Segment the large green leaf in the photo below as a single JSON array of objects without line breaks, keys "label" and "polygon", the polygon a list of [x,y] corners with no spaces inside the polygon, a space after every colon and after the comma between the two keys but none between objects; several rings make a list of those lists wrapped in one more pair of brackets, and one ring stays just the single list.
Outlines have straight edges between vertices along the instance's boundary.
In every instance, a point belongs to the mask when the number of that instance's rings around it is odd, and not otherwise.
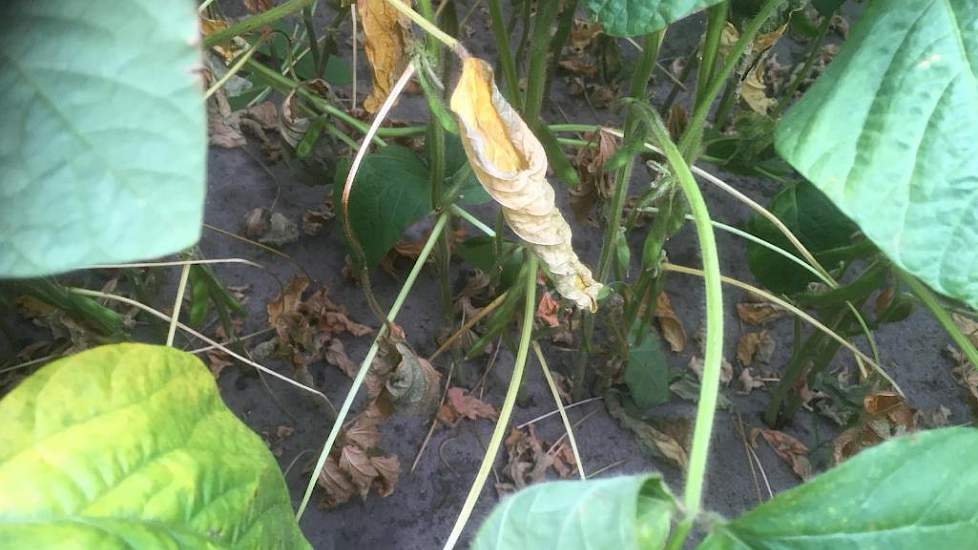
[{"label": "large green leaf", "polygon": [[206,129],[200,79],[197,21],[193,2],[186,0],[161,5],[151,0],[28,1],[10,0],[0,3],[3,31],[0,35],[0,118],[5,126],[0,139],[0,277],[26,277],[61,272],[95,263],[128,261],[172,253],[195,243],[200,234],[205,186]]},{"label": "large green leaf", "polygon": [[722,0],[587,0],[586,6],[602,25],[604,32],[612,36],[636,36],[655,32],[690,14],[720,2]]},{"label": "large green leaf", "polygon": [[782,156],[818,187],[896,263],[940,292],[978,306],[978,199],[978,3],[973,0],[871,0],[836,59],[783,120],[776,132],[776,147]]},{"label": "large green leaf", "polygon": [[504,499],[480,528],[473,544],[473,550],[515,550],[553,548],[564,550],[631,550],[640,548],[650,550],[664,547],[676,505],[666,486],[658,475],[647,474],[583,481],[560,481],[537,484]]},{"label": "large green leaf", "polygon": [[[362,245],[368,265],[376,265],[399,239],[406,228],[431,211],[430,180],[428,168],[414,152],[407,148],[397,145],[388,145],[365,157],[356,176],[349,198],[349,214],[351,227]],[[348,164],[337,171],[334,192],[334,203],[341,204],[342,187],[349,170]]]},{"label": "large green leaf", "polygon": [[785,492],[731,522],[718,525],[700,547],[704,550],[726,549],[923,548],[972,548],[978,538],[978,508],[974,496],[978,490],[978,470],[972,466],[978,451],[978,431],[972,428],[947,428],[897,438],[865,451],[839,466],[801,486]]},{"label": "large green leaf", "polygon": [[137,344],[121,344],[93,349],[55,362],[38,371],[0,401],[0,545],[11,548],[308,548],[295,522],[283,477],[266,445],[224,406],[209,370],[194,356],[169,348]]},{"label": "large green leaf", "polygon": [[[828,269],[832,269],[836,262],[847,259],[860,248],[849,247],[858,228],[847,218],[817,189],[808,182],[802,182],[785,188],[772,198],[767,208],[784,223],[809,251]],[[754,242],[747,242],[748,265],[753,275],[766,287],[776,292],[790,294],[804,291],[809,283],[818,280],[815,275],[782,255]],[[754,215],[749,220],[747,226],[748,232],[797,256],[801,255],[776,226],[762,216]]]}]

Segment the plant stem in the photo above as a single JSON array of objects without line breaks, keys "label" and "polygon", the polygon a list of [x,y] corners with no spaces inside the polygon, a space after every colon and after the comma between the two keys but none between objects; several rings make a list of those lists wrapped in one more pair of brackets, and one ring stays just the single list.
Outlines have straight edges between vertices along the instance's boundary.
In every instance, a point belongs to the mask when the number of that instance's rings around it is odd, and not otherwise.
[{"label": "plant stem", "polygon": [[524,308],[522,320],[521,336],[515,360],[513,373],[497,421],[475,480],[468,493],[456,522],[444,547],[447,550],[454,548],[468,520],[482,490],[505,434],[516,399],[522,378],[532,337],[533,320],[536,304],[537,257],[532,253],[527,255],[528,269],[526,270]]},{"label": "plant stem", "polygon": [[707,10],[708,24],[703,49],[703,54],[698,71],[695,104],[697,108],[703,101],[713,76],[722,33],[727,21],[728,3],[724,1],[711,7]]},{"label": "plant stem", "polygon": [[574,18],[578,4],[578,0],[564,0],[559,16],[557,28],[552,38],[550,45],[550,63],[548,69],[550,77],[545,84],[545,97],[550,97],[550,91],[553,80],[553,76],[557,72],[562,52],[573,26]]},{"label": "plant stem", "polygon": [[978,351],[968,338],[959,328],[947,310],[942,306],[937,297],[927,286],[910,274],[894,266],[895,273],[909,286],[911,290],[930,311],[934,317],[948,334],[957,346],[961,349],[965,356],[974,367],[978,369]]},{"label": "plant stem", "polygon": [[775,119],[781,114],[791,101],[800,86],[809,75],[819,52],[824,39],[830,26],[832,18],[831,16],[824,16],[817,30],[817,35],[813,40],[806,55],[806,59],[802,68],[789,85],[784,94],[769,115]]},{"label": "plant stem", "polygon": [[522,114],[524,119],[531,128],[537,125],[542,108],[548,72],[548,57],[552,35],[551,30],[553,23],[557,16],[560,4],[560,0],[539,0],[533,24],[533,39],[530,46],[530,58],[527,76],[527,87]]},{"label": "plant stem", "polygon": [[[362,363],[342,405],[307,485],[306,490],[300,503],[296,516],[297,521],[302,517],[325,463],[359,390],[365,379],[370,366],[379,349],[381,340],[386,336],[388,324],[383,324],[378,330],[377,334]],[[412,269],[389,311],[386,317],[387,323],[393,323],[437,241],[447,222],[447,215],[443,213],[436,222]]]},{"label": "plant stem", "polygon": [[176,331],[184,295],[188,280],[191,265],[185,264],[182,268],[177,290],[166,341],[167,347],[172,347]]},{"label": "plant stem", "polygon": [[727,78],[733,71],[739,62],[741,56],[758,32],[763,24],[785,0],[767,0],[759,12],[748,24],[741,36],[731,49],[721,69],[715,73],[706,91],[697,105],[691,118],[687,130],[682,137],[678,146],[684,154],[684,158],[691,159],[690,155],[693,148],[698,147],[700,138],[712,102],[719,94]]},{"label": "plant stem", "polygon": [[693,522],[700,512],[703,487],[711,435],[718,397],[723,349],[723,308],[720,267],[715,238],[707,205],[682,154],[673,142],[657,113],[649,108],[650,117],[653,122],[651,129],[657,138],[689,204],[701,250],[704,276],[706,309],[706,337],[701,388],[694,428],[684,495],[686,521]]},{"label": "plant stem", "polygon": [[204,38],[203,43],[206,49],[242,34],[272,23],[294,12],[311,5],[315,0],[289,0],[284,3],[248,18]]},{"label": "plant stem", "polygon": [[500,0],[488,0],[488,7],[491,20],[491,24],[503,77],[507,92],[507,98],[511,105],[518,111],[522,111],[522,98],[519,92],[519,81],[506,27],[504,24]]},{"label": "plant stem", "polygon": [[316,36],[312,10],[309,6],[303,8],[302,12],[302,16],[310,46],[309,46],[312,57],[316,77],[319,77],[319,70],[321,66],[321,54]]}]

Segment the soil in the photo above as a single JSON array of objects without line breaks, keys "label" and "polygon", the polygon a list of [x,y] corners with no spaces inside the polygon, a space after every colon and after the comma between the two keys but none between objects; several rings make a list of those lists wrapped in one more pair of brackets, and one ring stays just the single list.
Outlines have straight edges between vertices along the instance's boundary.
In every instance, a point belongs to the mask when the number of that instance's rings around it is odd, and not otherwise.
[{"label": "soil", "polygon": [[[384,499],[374,495],[327,510],[312,505],[300,523],[315,549],[435,549],[444,543],[476,472],[493,426],[489,421],[464,421],[455,428],[435,432],[415,473],[408,472],[427,431],[431,418],[396,414],[384,426],[383,447],[401,458],[402,475],[394,493]],[[347,254],[339,224],[334,221],[320,234],[283,247],[291,262],[206,228],[199,247],[206,258],[244,257],[264,265],[264,271],[240,265],[220,265],[214,269],[227,285],[250,285],[242,334],[268,327],[265,304],[280,292],[280,285],[299,272],[329,288],[331,298],[347,307],[353,320],[377,327],[360,288],[341,276]],[[224,370],[219,382],[225,402],[254,430],[266,436],[280,461],[296,504],[308,480],[307,467],[315,460],[331,427],[330,413],[321,403],[294,388],[269,379],[271,394],[248,366]],[[249,150],[210,149],[205,223],[240,234],[246,212],[268,206],[298,221],[306,209],[318,207],[329,194],[324,177],[309,170],[292,171],[282,163],[261,166],[261,152],[251,145]],[[884,326],[875,333],[884,366],[905,392],[912,408],[950,407],[952,424],[971,420],[941,351],[950,341],[927,313],[919,308],[905,322]],[[737,422],[740,417],[746,430],[763,426],[760,416],[769,398],[764,390],[741,396],[732,385],[723,389],[734,408],[717,413],[706,486],[705,507],[724,516],[736,515],[758,504],[758,496]],[[683,491],[682,473],[667,461],[644,455],[634,437],[609,416],[600,400],[570,410],[572,422],[594,412],[575,432],[586,472],[616,464],[600,476],[649,471],[661,472],[676,495]],[[397,319],[412,346],[423,356],[430,355],[442,327],[437,282],[426,268]],[[684,368],[697,346],[692,337],[703,323],[703,293],[701,280],[674,273],[667,278],[666,290],[691,339],[684,354],[668,354],[673,367]],[[840,430],[823,418],[804,410],[783,430],[809,445],[814,457],[831,455],[831,441]],[[527,365],[524,388],[511,422],[518,425],[555,408],[535,360]],[[619,117],[610,111],[593,112],[579,98],[571,96],[559,76],[554,83],[547,120],[564,121],[559,107],[576,121],[618,124]],[[661,55],[664,67],[694,46],[704,23],[694,16],[672,28]],[[744,240],[718,232],[723,273],[753,283],[745,258]],[[763,443],[756,448],[772,492],[782,491],[800,483],[792,470]],[[703,186],[714,219],[741,227],[750,212],[715,187]],[[337,406],[345,396],[351,381],[337,369],[322,363],[312,368],[317,384]],[[676,264],[699,267],[698,244],[689,225],[667,244],[669,259]],[[734,312],[744,293],[728,287],[725,291],[726,357],[734,363],[736,341],[744,329]],[[485,401],[499,406],[512,370],[513,358],[504,347],[488,380]],[[740,177],[702,165],[763,205],[777,189],[776,183]],[[767,326],[778,344],[770,368],[778,373],[790,355],[792,321],[783,318]],[[594,265],[601,245],[598,228],[576,224],[574,246],[586,264]],[[392,302],[408,269],[404,262],[395,277],[376,269],[371,276],[377,297],[384,308]],[[471,25],[476,34],[466,41],[474,54],[495,58],[489,32],[477,11]],[[463,539],[467,540],[498,500],[492,479],[486,485]],[[694,419],[695,405],[674,397],[671,403],[648,412],[659,419]],[[394,115],[399,119],[423,122],[425,113],[419,98],[407,98]],[[574,353],[548,346],[545,352],[552,369],[569,373]],[[564,432],[558,415],[536,423],[539,436],[551,442]],[[350,358],[359,363],[370,343],[370,336],[342,338]],[[654,77],[654,101],[661,101],[672,85],[659,70]],[[178,270],[167,270],[170,281],[155,304],[167,310]],[[474,380],[486,362],[482,359],[464,367],[461,381]],[[275,436],[278,426],[293,426],[295,433],[281,441]],[[632,188],[647,184],[647,173],[637,169]],[[449,367],[447,354],[434,363],[444,375]],[[835,361],[840,366],[852,364],[851,355],[839,353]],[[559,199],[566,204],[567,188],[557,183]],[[288,366],[270,361],[266,364],[288,374]],[[467,268],[456,259],[454,279]],[[481,210],[483,219],[492,220],[492,207]],[[360,82],[368,82],[368,73],[361,67]],[[633,50],[622,44],[627,57]]]}]

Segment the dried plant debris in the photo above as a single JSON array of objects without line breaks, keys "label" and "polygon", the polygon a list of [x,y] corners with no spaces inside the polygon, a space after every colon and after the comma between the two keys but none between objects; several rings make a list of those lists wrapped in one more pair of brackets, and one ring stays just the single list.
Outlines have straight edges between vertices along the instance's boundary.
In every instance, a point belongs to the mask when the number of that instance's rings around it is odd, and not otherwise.
[{"label": "dried plant debris", "polygon": [[808,457],[809,450],[806,445],[794,437],[782,432],[770,429],[754,428],[751,432],[751,445],[756,448],[758,434],[766,441],[779,457],[789,464],[794,472],[801,480],[806,481],[811,478],[813,474],[811,462]]},{"label": "dried plant debris", "polygon": [[570,191],[570,204],[576,218],[580,221],[586,219],[596,202],[603,201],[611,197],[613,193],[614,175],[612,171],[605,171],[604,166],[618,149],[618,141],[616,137],[603,128],[596,132],[589,133],[584,136],[595,147],[581,147],[573,161],[581,183]]},{"label": "dried plant debris", "polygon": [[673,436],[660,430],[648,423],[629,415],[622,405],[619,396],[614,392],[608,392],[604,398],[610,415],[619,420],[622,426],[633,432],[644,449],[651,454],[668,460],[681,469],[685,469],[688,464],[688,453],[685,447]]},{"label": "dried plant debris", "polygon": [[878,392],[864,396],[863,404],[864,410],[856,426],[846,430],[837,437],[833,446],[833,456],[836,465],[853,456],[865,448],[876,445],[890,438],[917,431],[917,411],[910,407],[903,398],[893,392]]},{"label": "dried plant debris", "polygon": [[320,207],[306,210],[303,214],[302,221],[302,230],[305,235],[310,236],[318,235],[326,225],[328,223],[335,218],[335,213],[331,199],[327,199]]},{"label": "dried plant debris", "polygon": [[379,447],[380,439],[379,425],[387,416],[373,402],[352,421],[350,425],[341,432],[336,446],[328,458],[318,480],[318,485],[326,491],[321,505],[331,508],[346,502],[358,494],[364,500],[372,489],[383,497],[390,495],[398,482],[400,471],[400,463],[397,456],[385,454]]},{"label": "dried plant debris", "polygon": [[497,418],[498,413],[493,406],[473,396],[461,387],[450,387],[447,392],[445,403],[441,405],[437,416],[438,420],[447,426],[455,426],[461,418],[467,418],[471,420],[477,420],[481,418],[493,420]]},{"label": "dried plant debris", "polygon": [[321,288],[304,297],[310,282],[306,277],[294,276],[279,295],[269,302],[266,307],[269,325],[275,330],[276,336],[273,355],[289,358],[297,374],[305,376],[309,365],[322,360],[338,367],[352,377],[356,369],[346,356],[343,346],[337,339],[340,334],[363,336],[372,332],[371,328],[349,319],[345,308],[331,301],[325,288]]},{"label": "dried plant debris", "polygon": [[[364,37],[364,50],[371,68],[373,79],[373,88],[370,94],[363,102],[364,109],[369,113],[375,113],[387,97],[407,63],[407,54],[411,40],[410,25],[399,12],[384,0],[357,0],[357,10]],[[409,0],[404,4],[412,5]]]},{"label": "dried plant debris", "polygon": [[550,445],[537,436],[534,426],[532,424],[522,429],[514,427],[504,441],[507,455],[506,465],[501,469],[500,479],[496,484],[497,493],[502,496],[522,489],[534,483],[544,481],[551,468],[561,479],[576,475],[576,463],[573,454],[565,438]]},{"label": "dried plant debris", "polygon": [[761,325],[786,315],[787,311],[775,304],[768,302],[749,301],[738,303],[736,307],[737,314],[742,322],[752,325]]},{"label": "dried plant debris", "polygon": [[541,297],[534,317],[548,327],[558,327],[560,324],[559,316],[560,306],[558,301],[554,299],[550,292],[545,292]]},{"label": "dried plant debris", "polygon": [[752,365],[755,360],[765,364],[769,362],[775,350],[775,342],[768,331],[763,330],[758,332],[749,332],[742,334],[738,340],[737,347],[737,358],[741,365],[745,367]]},{"label": "dried plant debris", "polygon": [[603,286],[594,280],[590,271],[578,258],[571,245],[571,229],[556,206],[554,188],[546,181],[547,161],[543,147],[524,122],[495,87],[491,66],[479,59],[470,57],[464,60],[461,78],[451,97],[451,108],[459,119],[462,142],[473,171],[486,190],[500,205],[508,225],[542,261],[546,269],[553,278],[558,292],[581,308],[596,312],[598,295]]},{"label": "dried plant debris", "polygon": [[687,337],[685,330],[681,321],[673,310],[669,296],[663,291],[658,294],[654,315],[659,325],[660,330],[663,337],[669,344],[672,351],[677,353],[681,352],[685,349]]}]

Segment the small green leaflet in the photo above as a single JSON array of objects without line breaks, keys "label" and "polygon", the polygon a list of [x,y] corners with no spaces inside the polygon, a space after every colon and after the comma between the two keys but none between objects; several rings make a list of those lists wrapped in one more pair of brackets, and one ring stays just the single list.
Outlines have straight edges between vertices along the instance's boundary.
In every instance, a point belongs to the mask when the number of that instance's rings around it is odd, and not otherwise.
[{"label": "small green leaflet", "polygon": [[0,3],[4,32],[0,34],[0,119],[5,122],[0,142],[0,277],[32,277],[62,272],[97,263],[124,262],[174,253],[195,243],[200,235],[205,189],[206,130],[200,68],[199,39],[195,3],[187,0],[168,3],[165,9],[151,0],[29,1],[15,0]]},{"label": "small green leaflet", "polygon": [[35,373],[0,401],[0,541],[9,548],[41,548],[58,546],[68,539],[79,548],[310,548],[296,524],[283,476],[265,443],[224,406],[210,371],[193,355],[166,347],[137,344],[120,344],[96,348],[54,362]]},{"label": "small green leaflet", "polygon": [[827,70],[787,114],[776,131],[776,149],[794,167],[823,191],[892,261],[938,291],[978,308],[978,167],[978,3],[973,0],[871,0],[840,51]]}]

